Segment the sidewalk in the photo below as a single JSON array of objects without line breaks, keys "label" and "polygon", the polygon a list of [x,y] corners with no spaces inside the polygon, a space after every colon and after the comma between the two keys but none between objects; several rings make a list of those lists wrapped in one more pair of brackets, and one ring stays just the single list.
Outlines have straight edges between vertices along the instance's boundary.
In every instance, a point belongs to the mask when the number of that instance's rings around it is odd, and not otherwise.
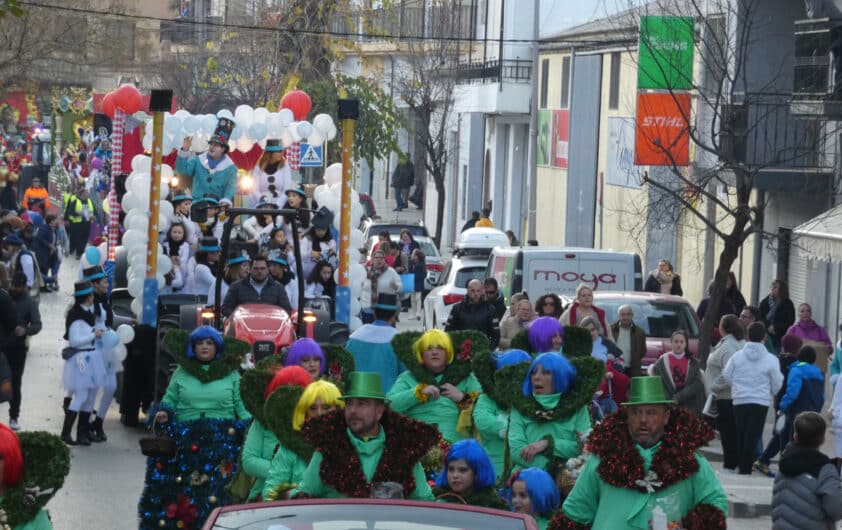
[{"label": "sidewalk", "polygon": [[385,222],[407,224],[417,224],[423,219],[424,211],[417,208],[412,204],[407,208],[399,212],[394,211],[396,205],[393,194],[387,199],[373,197],[377,214],[380,218],[376,221]]}]

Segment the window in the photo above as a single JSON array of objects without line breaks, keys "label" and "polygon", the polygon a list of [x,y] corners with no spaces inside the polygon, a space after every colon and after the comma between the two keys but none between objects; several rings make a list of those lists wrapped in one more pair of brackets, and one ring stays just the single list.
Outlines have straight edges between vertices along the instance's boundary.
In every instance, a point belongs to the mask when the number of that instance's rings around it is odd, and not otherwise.
[{"label": "window", "polygon": [[617,110],[619,107],[620,74],[621,55],[619,51],[611,53],[609,88],[609,100],[608,105],[610,110]]},{"label": "window", "polygon": [[541,77],[540,100],[540,108],[545,109],[547,108],[548,94],[548,87],[549,65],[549,59],[543,59],[541,67]]},{"label": "window", "polygon": [[571,63],[571,56],[567,56],[563,58],[562,64],[561,97],[560,108],[564,109],[569,108],[570,85]]}]

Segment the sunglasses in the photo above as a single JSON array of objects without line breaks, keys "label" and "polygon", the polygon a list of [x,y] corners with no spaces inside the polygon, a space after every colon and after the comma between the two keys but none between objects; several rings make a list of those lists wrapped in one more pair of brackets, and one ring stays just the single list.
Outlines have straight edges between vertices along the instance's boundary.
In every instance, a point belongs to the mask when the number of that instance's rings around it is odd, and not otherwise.
[{"label": "sunglasses", "polygon": [[498,292],[493,290],[489,291],[488,290],[484,292],[486,293],[484,294],[491,296],[495,296],[497,293]]},{"label": "sunglasses", "polygon": [[544,306],[554,306],[556,305],[555,302],[551,300],[548,300],[543,303]]}]

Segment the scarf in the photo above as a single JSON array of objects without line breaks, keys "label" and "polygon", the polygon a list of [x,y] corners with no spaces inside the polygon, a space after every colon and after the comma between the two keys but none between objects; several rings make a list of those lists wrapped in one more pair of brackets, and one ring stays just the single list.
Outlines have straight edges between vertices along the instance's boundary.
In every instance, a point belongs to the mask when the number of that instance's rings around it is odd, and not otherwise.
[{"label": "scarf", "polygon": [[75,303],[67,313],[64,339],[69,341],[69,329],[73,322],[79,320],[83,321],[92,327],[95,325],[95,315],[91,311],[86,309],[81,304]]},{"label": "scarf", "polygon": [[769,310],[765,316],[765,321],[769,323],[773,323],[775,318],[776,312],[779,305],[780,300],[770,295],[768,298]]},{"label": "scarf", "polygon": [[379,277],[388,269],[388,265],[384,264],[382,268],[378,269],[371,265],[369,266],[367,276],[371,283],[371,290],[370,307],[374,307],[377,303],[378,291],[378,285]]}]

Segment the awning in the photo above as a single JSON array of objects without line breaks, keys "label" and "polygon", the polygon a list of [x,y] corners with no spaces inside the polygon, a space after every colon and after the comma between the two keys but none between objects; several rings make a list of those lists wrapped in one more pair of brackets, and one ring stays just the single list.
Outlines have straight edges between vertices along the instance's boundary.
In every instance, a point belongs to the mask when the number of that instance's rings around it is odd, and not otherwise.
[{"label": "awning", "polygon": [[842,262],[842,204],[827,211],[793,229],[792,246],[802,257],[823,261]]}]

